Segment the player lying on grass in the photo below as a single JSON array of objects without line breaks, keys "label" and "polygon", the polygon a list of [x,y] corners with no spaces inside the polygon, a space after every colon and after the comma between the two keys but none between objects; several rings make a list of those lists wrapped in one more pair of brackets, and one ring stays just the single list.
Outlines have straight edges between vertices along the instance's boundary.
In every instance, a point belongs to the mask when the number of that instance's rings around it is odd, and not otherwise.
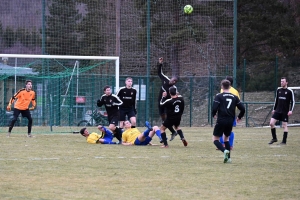
[{"label": "player lying on grass", "polygon": [[98,128],[101,132],[100,134],[94,133],[96,132],[88,133],[90,132],[86,129],[88,128],[82,128],[80,131],[81,135],[85,137],[86,137],[87,142],[91,144],[115,144],[117,143],[112,141],[114,136],[112,132],[108,129],[101,125],[99,125]]},{"label": "player lying on grass", "polygon": [[160,140],[161,140],[161,136],[159,127],[157,126],[155,126],[151,127],[150,123],[146,121],[145,124],[146,128],[147,126],[147,130],[146,130],[142,133],[136,128],[131,128],[131,124],[129,121],[125,121],[124,124],[125,131],[123,132],[122,137],[122,144],[127,146],[134,145],[153,145],[151,142],[152,139],[155,134],[157,135]]}]

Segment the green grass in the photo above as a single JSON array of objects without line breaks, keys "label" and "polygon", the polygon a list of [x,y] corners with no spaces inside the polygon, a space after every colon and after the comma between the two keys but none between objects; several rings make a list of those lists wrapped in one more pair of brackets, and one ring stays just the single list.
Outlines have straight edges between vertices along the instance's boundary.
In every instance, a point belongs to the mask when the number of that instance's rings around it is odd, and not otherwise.
[{"label": "green grass", "polygon": [[[268,199],[299,199],[300,191],[300,150],[299,145],[300,141],[299,128],[290,127],[287,146],[267,145],[271,137],[270,128],[235,128],[235,147],[231,154],[232,164],[223,164],[223,154],[215,148],[212,142],[212,134],[213,128],[182,128],[189,143],[187,147],[183,146],[177,135],[174,141],[169,142],[170,149],[162,149],[158,146],[133,146],[88,144],[80,134],[38,134],[40,128],[33,127],[36,138],[25,138],[26,127],[15,127],[10,138],[6,138],[6,133],[1,133],[0,170],[0,199],[109,199],[159,199],[163,200],[176,199]],[[282,129],[277,129],[278,140],[282,140]],[[158,140],[155,136],[154,143],[159,144]]]}]

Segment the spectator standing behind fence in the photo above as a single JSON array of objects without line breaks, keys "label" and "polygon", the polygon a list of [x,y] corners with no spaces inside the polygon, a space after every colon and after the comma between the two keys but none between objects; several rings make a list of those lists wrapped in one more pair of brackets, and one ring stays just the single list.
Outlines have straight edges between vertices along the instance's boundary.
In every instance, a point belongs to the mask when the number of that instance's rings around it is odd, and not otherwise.
[{"label": "spectator standing behind fence", "polygon": [[[233,86],[232,88],[233,82],[233,78],[231,76],[227,76],[226,79],[227,80],[230,82],[230,86],[229,91],[230,93],[235,95],[240,99],[239,93]],[[230,148],[232,151],[234,144],[234,133],[232,130],[231,133],[229,137]],[[224,147],[225,143],[224,145],[224,140],[222,136],[220,139],[220,141],[223,145]],[[233,126],[234,127],[236,127],[236,119],[234,119]],[[221,89],[220,93],[223,93],[223,90]]]},{"label": "spectator standing behind fence", "polygon": [[169,128],[174,126],[184,145],[185,146],[189,145],[188,144],[180,127],[179,127],[184,109],[185,104],[184,101],[183,97],[177,93],[177,89],[174,87],[170,87],[169,89],[169,93],[171,97],[168,100],[166,92],[163,92],[163,96],[160,102],[160,106],[165,109],[166,109],[167,115],[166,119],[163,122],[160,128],[163,145],[162,148],[168,148],[167,138],[165,132],[166,128]]},{"label": "spectator standing behind fence", "polygon": [[[162,121],[164,121],[165,120],[167,116],[165,108],[160,106],[160,100],[161,102],[163,92],[167,92],[165,93],[167,94],[166,99],[172,98],[171,97],[169,93],[169,88],[172,87],[176,88],[175,84],[177,83],[178,79],[175,75],[171,79],[164,74],[162,69],[163,65],[163,58],[161,57],[158,62],[157,67],[157,73],[160,78],[162,82],[162,85],[159,93],[158,100],[158,105],[159,113],[161,117]],[[172,141],[175,137],[177,134],[173,127],[168,127],[168,128],[171,132],[171,136],[170,141]]]},{"label": "spectator standing behind fence", "polygon": [[[9,126],[7,137],[10,137],[11,132],[18,117],[21,112],[22,116],[22,117],[26,117],[28,120],[28,137],[33,137],[31,133],[32,125],[32,120],[33,122],[31,115],[30,110],[34,110],[36,106],[36,99],[35,93],[32,89],[32,81],[30,80],[26,80],[25,83],[25,88],[20,89],[15,95],[11,98],[7,107],[7,111],[11,111],[11,105],[15,102],[14,106],[13,117],[13,118]],[[30,103],[33,105],[29,108]]]},{"label": "spectator standing behind fence", "polygon": [[136,97],[137,93],[136,89],[132,87],[133,82],[131,77],[127,77],[125,81],[125,87],[121,87],[117,93],[117,96],[122,100],[123,104],[119,106],[119,110],[120,116],[119,121],[120,119],[120,128],[123,128],[124,124],[123,124],[126,119],[126,115],[130,121],[132,125],[132,128],[135,128],[136,124],[136,113],[137,115],[136,106]]},{"label": "spectator standing behind fence", "polygon": [[85,137],[86,137],[87,142],[91,144],[116,144],[116,142],[113,142],[113,137],[114,137],[112,132],[103,126],[101,125],[99,125],[98,128],[101,132],[101,134],[98,134],[94,132],[90,133],[89,132],[87,128],[82,128],[80,131],[81,135]]},{"label": "spectator standing behind fence", "polygon": [[[230,150],[229,137],[231,133],[235,116],[236,107],[241,111],[236,119],[238,123],[244,115],[245,111],[244,105],[242,104],[237,96],[229,92],[230,84],[229,80],[222,80],[221,85],[222,90],[223,88],[223,93],[220,93],[215,96],[212,108],[212,115],[215,119],[217,113],[217,119],[216,124],[214,128],[213,135],[213,142],[216,147],[224,153],[224,163],[231,162],[230,154]],[[219,141],[224,133],[225,149]]]},{"label": "spectator standing behind fence", "polygon": [[292,90],[287,87],[288,83],[286,77],[282,77],[281,80],[281,88],[277,88],[276,94],[272,115],[270,122],[271,131],[272,135],[272,139],[269,143],[269,144],[273,144],[273,143],[278,141],[277,138],[275,126],[276,121],[282,121],[282,126],[284,129],[283,138],[281,143],[279,144],[284,145],[286,145],[288,133],[288,119],[291,114],[292,116],[292,112],[294,108],[295,102],[294,98],[294,94]]},{"label": "spectator standing behind fence", "polygon": [[113,131],[114,135],[119,141],[120,144],[122,141],[122,132],[120,128],[118,127],[119,119],[119,106],[123,104],[123,103],[119,98],[117,95],[112,94],[110,86],[109,87],[108,85],[103,88],[104,94],[105,95],[102,95],[100,99],[97,100],[97,106],[100,107],[103,105],[105,106],[107,112],[109,125],[109,129]]}]

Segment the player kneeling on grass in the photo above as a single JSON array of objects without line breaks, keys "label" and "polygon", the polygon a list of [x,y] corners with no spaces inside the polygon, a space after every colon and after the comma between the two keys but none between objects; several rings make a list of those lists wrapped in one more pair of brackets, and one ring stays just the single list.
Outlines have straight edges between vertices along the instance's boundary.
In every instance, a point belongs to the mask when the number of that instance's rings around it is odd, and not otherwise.
[{"label": "player kneeling on grass", "polygon": [[146,128],[147,126],[147,130],[146,130],[142,133],[136,128],[131,128],[131,124],[129,121],[125,121],[124,124],[125,131],[123,132],[122,137],[122,144],[125,145],[129,146],[132,145],[153,145],[151,142],[152,138],[154,135],[155,133],[158,137],[160,141],[161,140],[161,136],[160,131],[158,126],[155,126],[151,127],[150,123],[146,121],[145,124]]},{"label": "player kneeling on grass", "polygon": [[114,136],[112,132],[108,129],[101,125],[99,125],[98,128],[101,132],[101,134],[98,134],[94,132],[90,133],[89,132],[87,129],[88,128],[82,128],[80,131],[81,135],[85,137],[86,137],[87,142],[91,144],[115,144],[117,143],[112,141]]}]

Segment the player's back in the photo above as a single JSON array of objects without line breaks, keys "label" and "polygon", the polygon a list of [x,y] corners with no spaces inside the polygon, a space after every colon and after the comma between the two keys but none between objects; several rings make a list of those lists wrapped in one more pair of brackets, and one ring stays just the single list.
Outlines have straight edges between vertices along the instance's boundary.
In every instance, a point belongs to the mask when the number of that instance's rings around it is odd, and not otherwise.
[{"label": "player's back", "polygon": [[230,93],[218,93],[214,101],[213,112],[218,113],[218,121],[221,121],[229,119],[229,120],[233,120],[235,117],[235,109],[238,103],[240,103],[240,101],[238,97],[237,96]]}]

